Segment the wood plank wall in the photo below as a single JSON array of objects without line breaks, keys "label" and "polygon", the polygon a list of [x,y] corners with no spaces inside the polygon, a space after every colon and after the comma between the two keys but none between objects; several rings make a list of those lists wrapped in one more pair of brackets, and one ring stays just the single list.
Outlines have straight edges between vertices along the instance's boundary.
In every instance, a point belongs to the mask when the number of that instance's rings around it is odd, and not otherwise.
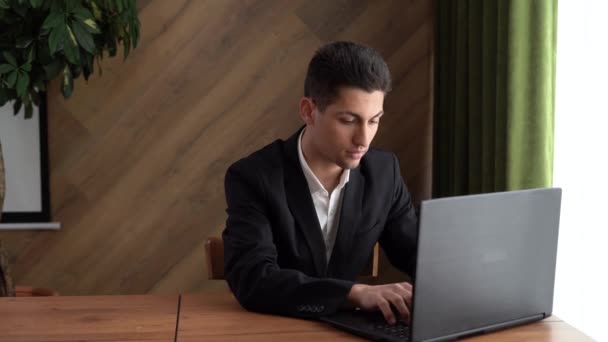
[{"label": "wood plank wall", "polygon": [[[0,237],[9,251],[16,283],[50,287],[64,294],[115,294],[188,292],[217,284],[206,280],[203,244],[208,236],[220,234],[225,218],[223,179],[228,164],[278,138],[286,138],[301,125],[297,112],[306,66],[315,49],[324,43],[340,39],[353,40],[376,47],[388,61],[394,77],[394,90],[386,100],[386,114],[374,145],[397,152],[400,158],[403,174],[416,200],[431,197],[431,128],[432,0],[209,0],[139,1],[142,35],[140,45],[124,64],[121,58],[104,60],[102,77],[76,82],[75,95],[68,101],[62,100],[57,83],[51,85],[48,99],[52,204],[53,218],[64,226],[60,232],[1,232]],[[391,273],[383,263],[380,274],[390,277]]]}]

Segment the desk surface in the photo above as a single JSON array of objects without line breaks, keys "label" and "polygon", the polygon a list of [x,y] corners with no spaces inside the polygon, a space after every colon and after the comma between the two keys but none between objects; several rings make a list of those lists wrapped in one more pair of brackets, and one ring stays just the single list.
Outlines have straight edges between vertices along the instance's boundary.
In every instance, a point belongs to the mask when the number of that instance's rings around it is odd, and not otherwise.
[{"label": "desk surface", "polygon": [[37,342],[42,341],[174,341],[175,337],[178,305],[178,295],[163,296],[147,295],[132,295],[130,296],[82,296],[32,297],[0,298],[0,341],[14,342],[27,341]]},{"label": "desk surface", "polygon": [[[286,340],[290,342],[303,341],[359,341],[357,337],[335,329],[325,323],[247,312],[240,307],[232,295],[225,289],[217,289],[198,294],[181,295],[178,315],[178,296],[137,295],[133,296],[111,296],[0,298],[0,342],[53,341],[175,341],[177,328],[177,341],[249,341]],[[472,342],[508,342],[531,341],[560,342],[592,341],[587,337],[555,316],[543,321],[465,340]]]},{"label": "desk surface", "polygon": [[188,294],[182,295],[179,322],[178,341],[237,341],[241,340],[258,341],[278,340],[291,342],[300,341],[353,341],[353,335],[331,328],[326,323],[248,312],[241,308],[231,293],[226,290],[216,290],[198,294]]},{"label": "desk surface", "polygon": [[[291,342],[302,341],[359,341],[360,339],[352,335],[336,329],[324,323],[269,315],[258,314],[245,311],[238,305],[232,294],[227,291],[216,290],[198,294],[188,294],[182,295],[177,341],[251,341],[286,340]],[[553,316],[539,322],[505,330],[490,334],[467,339],[466,342],[509,342],[532,341],[559,342],[592,341],[592,340],[557,317]]]}]

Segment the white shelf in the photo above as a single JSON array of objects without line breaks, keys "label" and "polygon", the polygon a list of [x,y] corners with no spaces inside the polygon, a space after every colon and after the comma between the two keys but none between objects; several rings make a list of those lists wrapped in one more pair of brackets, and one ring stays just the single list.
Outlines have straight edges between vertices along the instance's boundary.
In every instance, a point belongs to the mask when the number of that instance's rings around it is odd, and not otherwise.
[{"label": "white shelf", "polygon": [[0,224],[0,230],[58,230],[62,227],[60,222],[50,222],[48,223],[4,223]]}]

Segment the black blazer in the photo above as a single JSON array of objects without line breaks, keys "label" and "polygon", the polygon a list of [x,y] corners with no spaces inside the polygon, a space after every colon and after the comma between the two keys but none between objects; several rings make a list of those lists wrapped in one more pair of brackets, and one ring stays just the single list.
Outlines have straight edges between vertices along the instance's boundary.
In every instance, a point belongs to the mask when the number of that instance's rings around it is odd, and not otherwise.
[{"label": "black blazer", "polygon": [[398,161],[394,154],[372,149],[367,152],[356,169],[351,170],[349,181],[344,188],[342,208],[335,245],[330,260],[327,264],[324,241],[310,192],[298,158],[297,144],[299,131],[286,141],[278,140],[230,166],[225,177],[225,188],[228,218],[223,234],[225,259],[225,274],[228,284],[242,306],[248,310],[302,317],[317,317],[335,312],[344,302],[355,280],[370,258],[375,243],[379,241],[393,265],[413,276],[417,235],[417,220],[410,196],[400,174]]}]

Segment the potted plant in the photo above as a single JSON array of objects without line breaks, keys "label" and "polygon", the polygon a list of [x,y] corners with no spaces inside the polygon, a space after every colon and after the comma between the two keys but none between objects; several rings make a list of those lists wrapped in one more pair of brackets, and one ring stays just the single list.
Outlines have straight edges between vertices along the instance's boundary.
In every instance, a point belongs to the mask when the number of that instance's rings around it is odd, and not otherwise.
[{"label": "potted plant", "polygon": [[[61,77],[61,90],[65,98],[70,97],[73,91],[74,79],[83,76],[86,80],[94,71],[94,65],[97,61],[100,74],[99,61],[105,56],[115,56],[122,44],[125,60],[132,48],[137,46],[140,25],[135,0],[0,0],[0,108],[11,101],[15,116],[23,107],[26,119],[33,115],[33,107],[40,104],[48,82],[57,77]],[[2,165],[2,147],[0,142],[0,216],[2,211],[5,178]]]}]

